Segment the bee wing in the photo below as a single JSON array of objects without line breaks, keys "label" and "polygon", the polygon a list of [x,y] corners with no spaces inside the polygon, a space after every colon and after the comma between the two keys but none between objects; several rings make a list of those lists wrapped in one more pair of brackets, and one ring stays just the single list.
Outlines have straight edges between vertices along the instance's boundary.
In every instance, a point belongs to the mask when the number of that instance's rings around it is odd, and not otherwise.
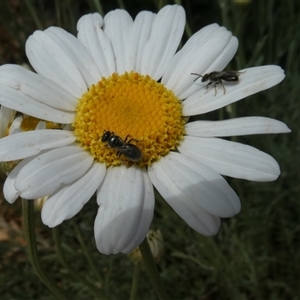
[{"label": "bee wing", "polygon": [[238,75],[239,76],[241,74],[245,73],[246,71],[241,72],[239,71],[232,70],[230,71],[225,72],[228,73],[232,75]]}]

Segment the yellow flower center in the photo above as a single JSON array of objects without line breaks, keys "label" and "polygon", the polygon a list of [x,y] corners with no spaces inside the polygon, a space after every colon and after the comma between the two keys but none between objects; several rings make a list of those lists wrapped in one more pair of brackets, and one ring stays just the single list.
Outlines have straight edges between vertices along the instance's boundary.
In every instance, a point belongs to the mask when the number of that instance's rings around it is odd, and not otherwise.
[{"label": "yellow flower center", "polygon": [[146,166],[157,160],[161,157],[167,154],[177,146],[183,138],[185,121],[182,115],[182,108],[180,100],[169,90],[163,85],[154,80],[149,76],[144,76],[134,72],[125,73],[121,75],[114,73],[108,78],[104,78],[96,84],[91,86],[89,90],[80,98],[77,107],[75,120],[73,124],[74,130],[79,145],[90,152],[97,161],[106,163],[107,166],[125,164],[132,164],[132,160],[125,155],[127,154],[114,147],[109,147],[108,143],[101,140],[104,132],[109,131],[114,135],[118,136],[126,143],[130,142],[141,150],[142,154],[142,158],[136,163],[140,166]]},{"label": "yellow flower center", "polygon": [[[25,115],[24,115],[21,123],[20,128],[22,131],[28,131],[35,130],[36,127],[40,121],[44,121],[42,120],[31,116]],[[61,129],[61,127],[58,123],[48,122],[50,121],[45,121],[46,123],[46,129]]]}]

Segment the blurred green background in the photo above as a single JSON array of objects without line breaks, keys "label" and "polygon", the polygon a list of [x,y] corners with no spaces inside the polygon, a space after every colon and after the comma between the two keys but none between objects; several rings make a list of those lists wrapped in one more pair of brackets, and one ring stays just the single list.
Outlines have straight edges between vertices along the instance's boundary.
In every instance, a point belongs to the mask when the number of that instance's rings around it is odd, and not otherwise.
[{"label": "blurred green background", "polygon": [[[242,299],[300,299],[299,277],[300,273],[300,166],[299,162],[300,120],[300,73],[300,1],[286,0],[227,1],[223,0],[171,1],[101,0],[35,0],[0,0],[0,65],[8,63],[21,64],[28,63],[24,48],[26,40],[36,29],[44,29],[52,25],[62,27],[72,33],[76,34],[76,21],[84,14],[97,11],[103,14],[117,8],[125,8],[134,18],[140,10],[157,11],[166,4],[182,4],[186,11],[187,25],[183,41],[204,26],[215,22],[225,26],[239,38],[239,50],[228,68],[236,70],[252,66],[271,64],[280,65],[286,72],[286,79],[276,87],[244,99],[231,106],[230,114],[226,108],[200,117],[208,119],[219,119],[237,116],[264,116],[278,119],[286,123],[292,130],[291,134],[237,137],[233,139],[253,146],[272,155],[280,164],[282,173],[277,181],[270,183],[258,183],[228,178],[229,183],[239,195],[242,203],[242,212],[234,218],[223,220],[219,233],[213,237],[203,237],[188,227],[164,201],[157,200],[152,229],[160,229],[165,239],[165,253],[158,267],[163,282],[170,299]],[[98,207],[93,198],[76,217],[63,223],[54,233],[40,222],[40,212],[36,213],[38,249],[42,264],[51,278],[69,295],[69,299],[103,299],[90,292],[89,284],[101,289],[108,299],[129,299],[134,266],[125,255],[105,256],[98,253],[95,246],[93,231],[93,223]],[[0,205],[0,299],[55,299],[35,275],[28,260],[22,226],[21,200],[10,206],[1,196]],[[157,299],[146,274],[142,270],[137,299]],[[68,267],[64,266],[56,251],[58,244],[63,249]]]}]

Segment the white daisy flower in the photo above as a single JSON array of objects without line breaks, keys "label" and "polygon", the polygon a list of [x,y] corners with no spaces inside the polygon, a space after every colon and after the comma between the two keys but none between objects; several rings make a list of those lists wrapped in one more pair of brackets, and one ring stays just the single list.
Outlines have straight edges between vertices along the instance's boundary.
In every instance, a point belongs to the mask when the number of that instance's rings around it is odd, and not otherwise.
[{"label": "white daisy flower", "polygon": [[[176,54],[185,27],[185,11],[180,5],[164,6],[157,14],[142,10],[133,21],[127,12],[119,9],[109,13],[103,18],[97,13],[82,16],[77,25],[77,38],[60,28],[51,27],[43,31],[36,31],[26,42],[26,53],[35,73],[14,65],[5,65],[0,68],[0,104],[43,120],[65,124],[71,130],[39,130],[17,133],[0,140],[0,161],[23,159],[9,175],[5,183],[4,194],[9,203],[15,201],[18,195],[28,200],[50,195],[42,210],[42,221],[51,228],[76,215],[96,191],[99,206],[94,229],[97,248],[102,253],[128,253],[141,243],[148,231],[153,217],[154,203],[153,185],[174,210],[196,231],[205,235],[213,235],[219,230],[220,218],[230,217],[240,212],[240,200],[221,175],[257,181],[273,181],[279,176],[280,170],[276,161],[269,155],[249,146],[218,138],[233,135],[257,134],[290,132],[284,123],[274,120],[260,117],[244,118],[213,122],[201,121],[186,123],[187,117],[212,111],[278,84],[284,77],[283,69],[274,65],[244,69],[239,83],[225,86],[226,93],[219,87],[216,96],[213,87],[206,92],[206,82],[194,81],[193,71],[202,74],[223,69],[233,57],[238,47],[238,40],[225,28],[214,24],[206,27],[194,34]],[[142,153],[142,160],[132,162],[102,141],[104,131],[110,131],[124,140],[126,136]]]}]

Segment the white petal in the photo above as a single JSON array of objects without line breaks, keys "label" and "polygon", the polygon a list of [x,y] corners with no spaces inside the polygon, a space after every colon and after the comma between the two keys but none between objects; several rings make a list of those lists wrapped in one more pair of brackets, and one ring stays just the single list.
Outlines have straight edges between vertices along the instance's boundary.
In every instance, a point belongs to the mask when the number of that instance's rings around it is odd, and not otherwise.
[{"label": "white petal", "polygon": [[238,42],[236,38],[232,36],[231,32],[222,27],[219,27],[216,23],[203,28],[192,36],[180,51],[178,51],[171,61],[162,79],[162,83],[166,85],[170,89],[181,99],[186,98],[199,89],[199,86],[194,84],[195,76],[190,73],[197,73],[204,74],[210,71],[221,70],[228,64],[235,54],[238,46]]},{"label": "white petal", "polygon": [[77,103],[77,99],[69,93],[59,85],[52,81],[42,76],[24,68],[20,66],[14,65],[5,65],[0,68],[0,84],[2,84],[20,91],[24,94],[35,100],[51,107],[63,110],[70,111],[75,111]]},{"label": "white petal", "polygon": [[[200,72],[204,74],[217,70],[223,70],[232,59],[234,56],[238,48],[238,40],[235,36],[231,36],[230,41],[229,39],[228,43],[220,53],[219,57],[216,57],[207,70],[202,72]],[[193,94],[193,93],[199,89],[199,88],[200,87],[195,85],[195,75],[190,74],[193,78],[193,83],[189,88],[185,90],[184,88],[181,93],[177,94],[180,99],[184,99],[188,97]],[[197,72],[193,71],[190,73],[201,73],[198,71],[203,69],[203,65],[202,67],[197,69]]]},{"label": "white petal", "polygon": [[15,184],[15,188],[19,191],[21,197],[28,199],[43,197],[56,191],[61,185],[70,183],[80,178],[89,169],[93,162],[93,159],[91,155],[84,151],[78,146],[67,146],[48,151],[33,160],[22,169],[17,177]]},{"label": "white petal", "polygon": [[254,181],[272,181],[277,179],[280,173],[279,165],[271,156],[253,147],[234,142],[224,140],[216,138],[203,138],[186,136],[180,146],[178,146],[178,150],[182,153],[193,158],[218,172],[218,173],[236,178],[241,178]]},{"label": "white petal", "polygon": [[150,75],[152,78],[157,80],[161,78],[177,49],[183,34],[185,23],[185,11],[181,6],[175,5],[166,5],[158,13],[153,22],[150,38],[149,39],[145,46],[141,66],[141,73],[145,75]]},{"label": "white petal", "polygon": [[144,193],[145,197],[144,204],[141,217],[140,218],[140,223],[137,228],[137,230],[135,236],[129,243],[126,248],[125,248],[121,251],[124,253],[128,253],[132,251],[136,246],[141,244],[149,230],[149,228],[153,218],[154,206],[155,205],[154,200],[155,199],[153,187],[148,174],[145,170],[142,170],[142,174],[145,186],[144,189]]},{"label": "white petal", "polygon": [[142,69],[141,65],[145,47],[147,41],[148,41],[151,31],[153,21],[155,17],[155,14],[147,11],[141,11],[136,17],[134,21],[131,34],[130,49],[129,58],[134,70],[141,73]]},{"label": "white petal", "polygon": [[153,184],[162,196],[177,213],[189,226],[198,232],[204,235],[209,236],[217,233],[220,225],[220,218],[212,215],[205,210],[201,206],[200,193],[195,199],[190,197],[186,195],[184,191],[178,188],[178,182],[174,182],[172,177],[165,165],[164,161],[169,158],[165,158],[155,163],[148,168],[149,175],[151,180]]},{"label": "white petal", "polygon": [[291,131],[284,123],[274,119],[262,117],[246,117],[242,118],[231,119],[222,121],[198,121],[187,123],[185,126],[186,134],[190,136],[207,137],[216,137],[235,136],[246,135],[259,134],[282,133],[287,133]]},{"label": "white petal", "polygon": [[37,156],[35,156],[25,159],[18,164],[8,175],[5,181],[3,188],[3,193],[6,200],[10,203],[14,203],[17,198],[19,197],[19,193],[15,188],[15,181],[21,169],[36,157]]},{"label": "white petal", "polygon": [[214,85],[213,83],[206,93],[207,82],[202,83],[200,79],[194,83],[199,85],[200,90],[189,97],[183,102],[183,116],[190,116],[210,112],[235,102],[248,96],[270,88],[279,83],[285,78],[284,71],[278,66],[269,65],[269,66],[254,67],[239,71],[240,72],[245,72],[241,74],[239,82],[235,83],[230,83],[223,81],[226,91],[225,95],[221,85],[217,85],[217,93],[215,97],[215,92]]},{"label": "white petal", "polygon": [[39,121],[35,128],[35,130],[46,130],[47,128],[47,123],[44,121]]},{"label": "white petal", "polygon": [[60,224],[65,220],[69,219],[76,215],[89,200],[93,195],[101,183],[104,177],[106,172],[106,165],[95,162],[89,170],[80,178],[76,181],[62,188],[54,194],[50,196],[45,203],[42,210],[42,220],[44,224],[52,228]]},{"label": "white petal", "polygon": [[12,88],[4,86],[1,86],[0,91],[0,104],[15,110],[34,117],[48,121],[65,124],[74,122],[75,113],[66,111],[59,110],[41,103],[25,95],[17,89]]},{"label": "white petal", "polygon": [[9,161],[21,159],[37,154],[43,150],[65,146],[75,142],[76,138],[73,132],[60,130],[49,130],[41,130],[31,131],[16,133],[12,135],[0,139],[0,161]]},{"label": "white petal", "polygon": [[97,83],[100,79],[101,75],[93,59],[84,46],[80,42],[76,37],[62,29],[57,27],[51,27],[44,31],[48,35],[67,53],[74,63],[78,68],[86,83],[89,88],[93,84]]},{"label": "white petal", "polygon": [[4,137],[7,133],[8,126],[10,125],[14,118],[16,113],[16,111],[6,107],[2,106],[0,108],[0,138]]},{"label": "white petal", "polygon": [[146,171],[134,166],[127,168],[123,167],[117,167],[109,168],[102,184],[98,191],[97,197],[97,201],[100,207],[95,221],[95,238],[98,250],[102,253],[106,254],[127,253],[133,250],[145,237],[149,229],[153,217],[154,201],[154,194]]},{"label": "white petal", "polygon": [[118,9],[108,13],[104,18],[104,32],[109,38],[114,51],[116,66],[116,71],[121,74],[127,71],[133,70],[133,66],[132,62],[129,57],[129,50],[130,46],[129,44],[131,33],[133,21],[131,17],[127,12],[123,10]]},{"label": "white petal", "polygon": [[21,116],[19,116],[15,118],[12,123],[9,130],[9,135],[10,135],[21,132],[21,127],[20,129],[23,119],[23,117]]},{"label": "white petal", "polygon": [[15,167],[9,174],[3,186],[3,190],[4,198],[10,203],[14,203],[17,199],[19,197],[19,193],[18,192],[15,188],[14,186],[16,177],[23,166],[22,165],[20,166],[21,163]]},{"label": "white petal", "polygon": [[5,65],[0,68],[0,104],[7,107],[44,120],[62,123],[72,123],[74,118],[75,102],[77,100],[57,85],[43,77],[18,66]]},{"label": "white petal", "polygon": [[222,176],[221,176],[213,170],[202,164],[188,157],[176,152],[170,152],[162,161],[160,165],[168,175],[168,178],[177,185],[178,194],[177,197],[179,198],[183,195],[191,201],[197,204],[211,214],[220,217],[230,217],[239,212],[240,210],[240,202],[238,197]]},{"label": "white petal", "polygon": [[102,76],[109,77],[112,73],[116,72],[115,59],[113,50],[109,39],[106,35],[101,28],[103,25],[103,18],[97,13],[84,15],[77,23],[78,37],[80,41],[89,52],[93,58]]},{"label": "white petal", "polygon": [[25,49],[28,58],[32,66],[38,73],[55,82],[64,88],[72,95],[77,98],[81,97],[83,93],[87,91],[87,86],[82,76],[75,63],[73,62],[68,53],[45,32],[41,31],[36,31],[27,40]]}]

